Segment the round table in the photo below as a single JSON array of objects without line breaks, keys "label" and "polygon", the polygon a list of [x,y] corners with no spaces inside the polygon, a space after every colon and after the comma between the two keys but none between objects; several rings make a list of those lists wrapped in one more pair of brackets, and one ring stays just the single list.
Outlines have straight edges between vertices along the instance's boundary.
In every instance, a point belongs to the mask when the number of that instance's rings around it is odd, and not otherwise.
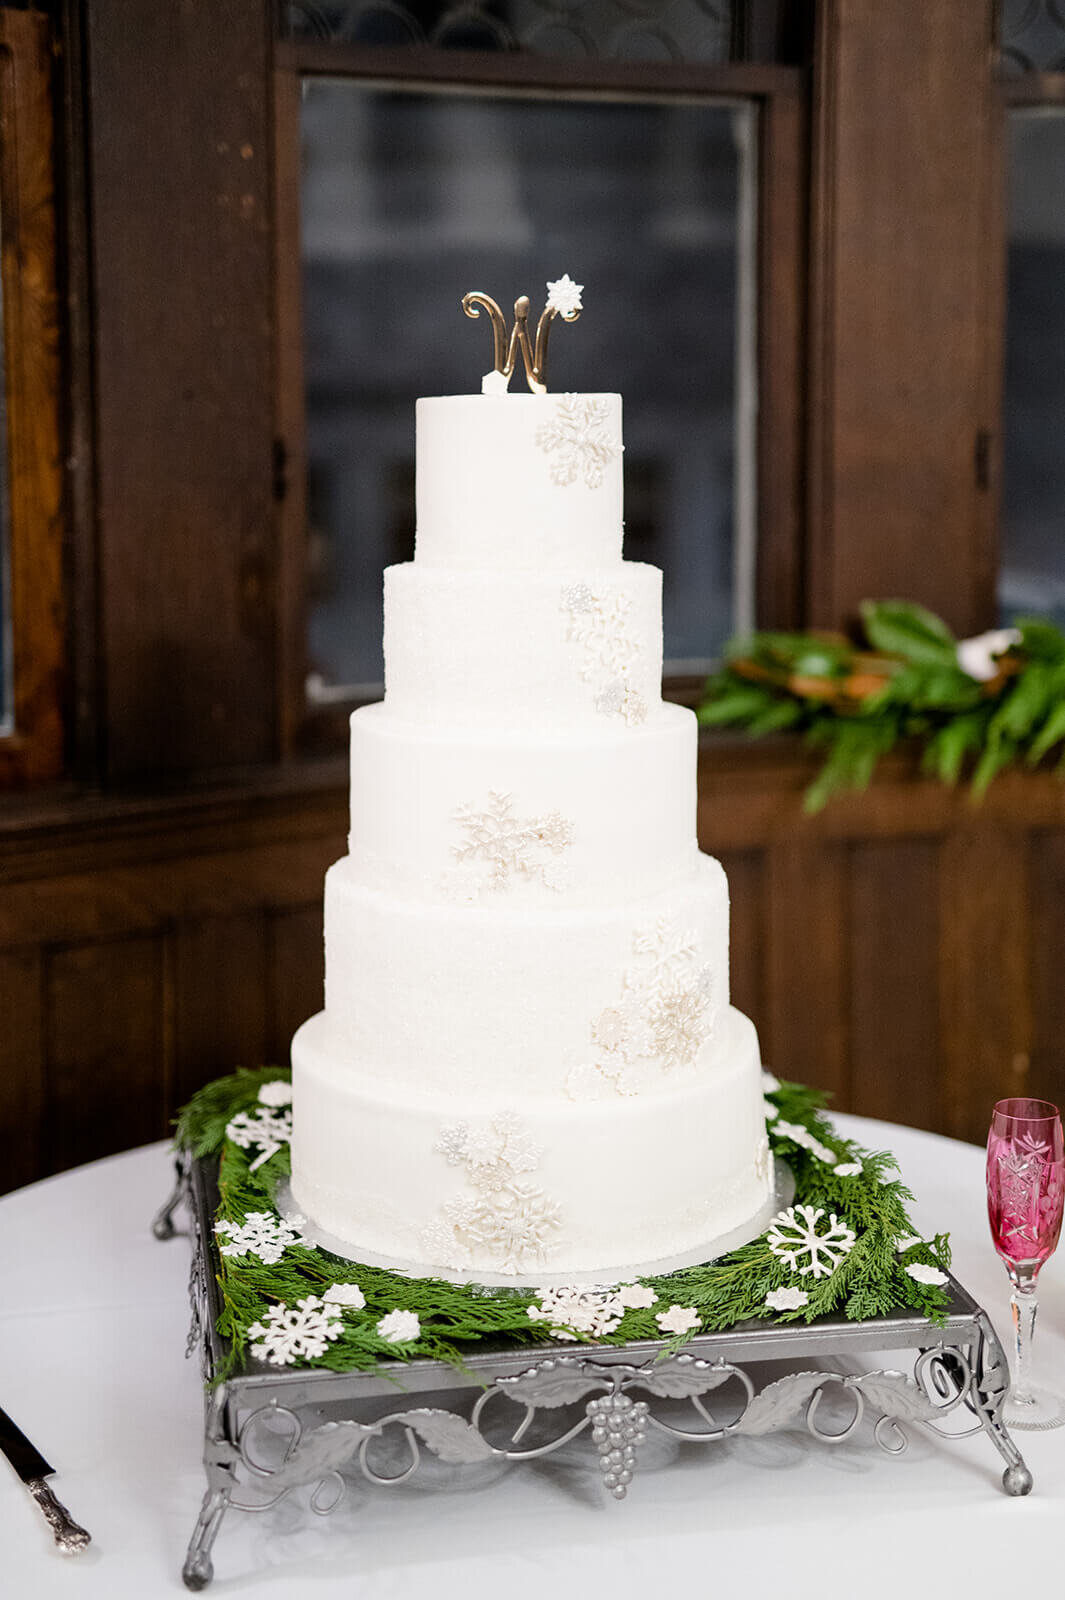
[{"label": "round table", "polygon": [[[861,1441],[827,1447],[797,1432],[685,1448],[664,1440],[645,1446],[630,1497],[621,1505],[605,1497],[591,1452],[539,1463],[456,1470],[448,1479],[389,1490],[354,1484],[340,1507],[327,1519],[311,1515],[301,1493],[261,1516],[229,1512],[214,1550],[214,1593],[419,1600],[478,1600],[495,1592],[535,1597],[768,1595],[889,1597],[906,1591],[1000,1597],[1008,1584],[1057,1577],[1062,1562],[1065,1497],[1065,1431],[1015,1436],[1036,1479],[1031,1497],[1010,1500],[1000,1488],[1002,1462],[985,1435],[945,1442],[917,1426],[905,1454],[892,1459]],[[6,1464],[0,1461],[0,1591],[39,1600],[55,1595],[131,1600],[184,1591],[179,1572],[204,1488],[201,1461],[202,1394],[197,1362],[186,1360],[188,1243],[153,1239],[149,1223],[171,1186],[168,1148],[160,1143],[60,1175],[0,1199],[0,1401],[58,1470],[52,1486],[95,1541],[85,1554],[65,1559],[56,1552],[39,1512]],[[982,1150],[919,1131],[840,1115],[839,1129],[869,1147],[894,1149],[916,1198],[917,1227],[952,1233],[955,1273],[1008,1337],[1008,1284],[986,1231]],[[1065,1389],[1065,1273],[1053,1259],[1042,1275],[1036,1373]]]}]

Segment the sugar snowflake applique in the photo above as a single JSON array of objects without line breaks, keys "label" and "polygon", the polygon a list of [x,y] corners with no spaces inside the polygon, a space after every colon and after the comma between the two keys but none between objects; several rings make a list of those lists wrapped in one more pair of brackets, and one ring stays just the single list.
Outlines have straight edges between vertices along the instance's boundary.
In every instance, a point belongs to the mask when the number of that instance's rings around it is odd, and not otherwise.
[{"label": "sugar snowflake applique", "polygon": [[692,1067],[716,1022],[715,985],[711,968],[702,960],[697,933],[681,929],[665,918],[634,932],[632,965],[622,974],[619,1001],[603,1010],[590,1026],[591,1041],[597,1052],[595,1059],[572,1069],[567,1079],[567,1091],[574,1100],[593,1100],[611,1092],[625,1095],[638,1094],[662,1072]]},{"label": "sugar snowflake applique", "polygon": [[431,1260],[453,1269],[489,1264],[511,1272],[546,1263],[553,1249],[562,1222],[558,1205],[525,1175],[536,1171],[542,1151],[513,1113],[500,1112],[481,1125],[451,1124],[442,1128],[435,1150],[452,1166],[463,1166],[469,1191],[444,1202],[439,1219],[423,1231],[423,1246]]},{"label": "sugar snowflake applique", "polygon": [[539,427],[535,437],[537,446],[551,457],[550,474],[552,482],[561,487],[569,486],[581,479],[589,489],[601,488],[607,467],[620,453],[622,446],[609,433],[610,416],[607,402],[604,398],[581,396],[570,393],[559,397],[552,417]]},{"label": "sugar snowflake applique", "polygon": [[560,279],[547,282],[548,294],[545,307],[554,311],[565,318],[570,318],[583,309],[581,296],[585,285],[576,284],[566,272]]},{"label": "sugar snowflake applique", "polygon": [[905,1267],[905,1272],[915,1281],[925,1285],[939,1287],[945,1286],[949,1281],[946,1273],[932,1266],[921,1263],[913,1263]]},{"label": "sugar snowflake applique", "polygon": [[638,725],[646,719],[648,707],[645,700],[633,686],[632,676],[642,660],[643,649],[631,626],[631,597],[623,591],[593,590],[587,583],[581,582],[563,587],[561,605],[569,620],[567,639],[581,649],[581,677],[592,686],[594,707],[602,715],[619,716],[630,725]]},{"label": "sugar snowflake applique", "polygon": [[761,1183],[768,1178],[770,1155],[768,1139],[763,1135],[756,1149],[754,1165],[756,1176]]},{"label": "sugar snowflake applique", "polygon": [[826,1164],[834,1166],[837,1159],[835,1153],[820,1141],[802,1125],[792,1123],[781,1119],[772,1124],[771,1131],[779,1137],[784,1138],[805,1148]]},{"label": "sugar snowflake applique", "polygon": [[391,1343],[406,1343],[417,1339],[421,1332],[420,1320],[417,1314],[411,1311],[397,1308],[388,1313],[377,1322],[376,1331],[381,1338]]},{"label": "sugar snowflake applique", "polygon": [[528,1320],[551,1323],[551,1335],[561,1340],[573,1340],[582,1335],[593,1339],[602,1337],[616,1330],[624,1314],[625,1307],[617,1290],[594,1286],[542,1288],[538,1290],[539,1304],[527,1307]]},{"label": "sugar snowflake applique", "polygon": [[803,1290],[792,1287],[783,1287],[769,1292],[766,1296],[765,1303],[768,1308],[780,1312],[800,1309],[808,1303],[809,1295]]},{"label": "sugar snowflake applique", "polygon": [[248,1150],[256,1149],[260,1152],[249,1165],[249,1171],[255,1171],[292,1139],[292,1111],[287,1105],[274,1106],[268,1103],[257,1106],[253,1112],[239,1112],[226,1126],[226,1136],[239,1147]]},{"label": "sugar snowflake applique", "polygon": [[293,1091],[291,1082],[281,1079],[269,1081],[260,1086],[257,1097],[260,1104],[274,1108],[278,1108],[291,1105],[293,1098]]},{"label": "sugar snowflake applique", "polygon": [[815,1279],[831,1275],[856,1242],[856,1234],[833,1214],[829,1215],[826,1228],[820,1226],[825,1214],[823,1209],[805,1205],[796,1205],[783,1210],[773,1218],[767,1236],[768,1248],[801,1276],[812,1275]]},{"label": "sugar snowflake applique", "polygon": [[857,1162],[851,1162],[847,1163],[837,1163],[834,1168],[834,1176],[841,1177],[855,1177],[860,1176],[863,1170],[861,1163]]},{"label": "sugar snowflake applique", "polygon": [[537,881],[557,893],[566,886],[567,873],[558,860],[573,842],[574,825],[557,811],[526,819],[516,818],[511,794],[493,789],[483,810],[463,803],[454,814],[466,837],[451,849],[458,863],[483,863],[483,873],[471,872],[461,877],[461,887],[467,890],[471,900],[476,900],[483,889],[500,892],[516,880]]},{"label": "sugar snowflake applique", "polygon": [[626,1283],[618,1286],[617,1294],[621,1305],[627,1308],[648,1308],[657,1302],[658,1297],[656,1293],[650,1286],[640,1283]]},{"label": "sugar snowflake applique", "polygon": [[366,1302],[364,1293],[356,1283],[339,1283],[331,1285],[322,1298],[325,1303],[337,1306],[343,1309],[359,1310],[365,1308]]},{"label": "sugar snowflake applique", "polygon": [[698,1312],[692,1308],[687,1308],[674,1304],[665,1312],[657,1314],[655,1319],[662,1332],[678,1335],[693,1331],[699,1327],[700,1319]]},{"label": "sugar snowflake applique", "polygon": [[223,1219],[215,1224],[215,1235],[226,1241],[219,1246],[221,1255],[237,1258],[252,1254],[265,1265],[277,1264],[286,1248],[295,1244],[312,1250],[316,1246],[298,1231],[303,1218],[293,1218],[291,1224],[268,1212],[248,1212],[241,1225]]},{"label": "sugar snowflake applique", "polygon": [[308,1296],[290,1307],[284,1302],[271,1306],[262,1319],[252,1324],[247,1331],[253,1341],[251,1348],[253,1355],[274,1365],[290,1365],[299,1359],[312,1360],[327,1353],[328,1343],[341,1335],[342,1327],[339,1312],[315,1296]]}]

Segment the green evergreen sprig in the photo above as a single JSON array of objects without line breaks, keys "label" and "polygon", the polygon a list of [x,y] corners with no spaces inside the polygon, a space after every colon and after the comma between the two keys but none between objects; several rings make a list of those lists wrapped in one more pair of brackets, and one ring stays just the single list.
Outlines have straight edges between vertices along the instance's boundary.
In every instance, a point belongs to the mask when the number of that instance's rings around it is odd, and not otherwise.
[{"label": "green evergreen sprig", "polygon": [[1058,752],[1057,774],[1065,778],[1065,632],[1042,619],[1020,619],[1015,628],[1020,637],[996,656],[993,677],[980,682],[959,666],[958,641],[942,619],[919,605],[901,601],[865,601],[860,608],[865,639],[861,646],[838,634],[761,632],[729,643],[722,668],[708,680],[698,716],[702,726],[742,728],[752,738],[785,731],[801,733],[812,747],[825,752],[825,763],[804,797],[805,810],[816,813],[836,791],[866,789],[880,759],[904,739],[921,745],[923,770],[952,786],[968,771],[973,799],[980,800],[997,774],[1010,765],[1033,767]]},{"label": "green evergreen sprig", "polygon": [[[653,1307],[627,1309],[617,1329],[599,1342],[610,1344],[663,1337],[655,1315],[675,1304],[697,1310],[702,1330],[721,1330],[745,1321],[810,1322],[826,1314],[861,1319],[906,1308],[941,1323],[948,1303],[944,1289],[917,1282],[904,1270],[915,1262],[942,1269],[949,1265],[949,1242],[942,1233],[899,1254],[898,1242],[914,1234],[907,1207],[913,1196],[901,1181],[893,1155],[869,1152],[837,1135],[824,1111],[825,1096],[801,1085],[782,1083],[766,1097],[777,1110],[776,1121],[802,1128],[842,1163],[860,1163],[861,1175],[839,1177],[830,1165],[788,1134],[769,1131],[772,1153],[792,1166],[796,1183],[795,1203],[819,1207],[843,1220],[857,1234],[855,1245],[827,1278],[798,1277],[762,1237],[711,1263],[643,1279],[659,1296]],[[396,1363],[427,1356],[463,1369],[466,1356],[477,1347],[530,1346],[553,1339],[547,1323],[530,1320],[526,1311],[539,1297],[529,1289],[459,1285],[345,1261],[324,1250],[293,1245],[271,1266],[250,1257],[220,1257],[218,1283],[222,1305],[218,1328],[228,1342],[220,1380],[242,1367],[248,1358],[249,1329],[273,1304],[322,1295],[332,1284],[357,1282],[365,1297],[365,1309],[344,1312],[342,1333],[321,1359],[300,1363],[334,1371],[373,1370],[395,1373]],[[218,1219],[240,1224],[250,1212],[275,1210],[275,1188],[291,1171],[287,1146],[252,1172],[248,1153],[226,1137],[226,1125],[239,1112],[253,1109],[262,1083],[289,1078],[287,1069],[267,1068],[240,1072],[211,1083],[194,1097],[177,1118],[177,1145],[196,1157],[219,1157]],[[417,1312],[422,1332],[416,1342],[394,1345],[377,1334],[376,1322],[395,1308]],[[777,1313],[765,1304],[771,1290],[800,1285],[809,1296],[806,1306]],[[678,1335],[666,1346],[666,1353],[684,1346],[690,1336]]]}]

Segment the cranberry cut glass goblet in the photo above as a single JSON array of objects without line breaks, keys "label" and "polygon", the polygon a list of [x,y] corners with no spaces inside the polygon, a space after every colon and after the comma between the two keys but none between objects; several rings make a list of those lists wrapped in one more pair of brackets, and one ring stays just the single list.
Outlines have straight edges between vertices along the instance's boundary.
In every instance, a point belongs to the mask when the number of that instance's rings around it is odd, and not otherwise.
[{"label": "cranberry cut glass goblet", "polygon": [[995,1249],[1003,1261],[1013,1287],[1011,1299],[1015,1344],[1015,1378],[1004,1408],[1004,1420],[1013,1428],[1043,1430],[1065,1424],[1065,1396],[1032,1384],[1031,1351],[1037,1308],[1036,1288],[1039,1271],[1058,1245],[1065,1194],[1065,1151],[1061,1119],[1057,1108],[1048,1102],[1024,1097],[999,1101],[993,1109],[987,1149],[987,1190],[989,1221]]}]

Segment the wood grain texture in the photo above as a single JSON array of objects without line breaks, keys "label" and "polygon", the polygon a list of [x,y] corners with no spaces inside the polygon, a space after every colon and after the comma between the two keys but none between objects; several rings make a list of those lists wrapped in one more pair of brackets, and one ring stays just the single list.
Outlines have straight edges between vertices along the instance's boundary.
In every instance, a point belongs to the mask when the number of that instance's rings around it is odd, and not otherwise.
[{"label": "wood grain texture", "polygon": [[100,543],[100,649],[107,666],[102,701],[110,780],[270,760],[277,753],[275,550],[273,472],[273,303],[269,11],[259,0],[184,0],[180,7],[147,0],[95,0],[88,12],[90,162],[97,365],[96,438]]},{"label": "wood grain texture", "polygon": [[10,562],[14,731],[0,737],[0,788],[54,777],[63,770],[64,636],[61,404],[56,246],[56,188],[54,164],[51,31],[47,20],[38,13],[0,10],[0,182],[4,339],[4,381],[8,419],[6,446],[10,509]]},{"label": "wood grain texture", "polygon": [[1028,869],[1032,995],[1032,1039],[1030,1069],[1026,1079],[1027,1092],[1062,1105],[1065,1101],[1065,984],[1062,977],[1065,948],[1065,834],[1036,834],[1029,839]]},{"label": "wood grain texture", "polygon": [[883,1117],[917,1127],[942,1128],[942,1021],[939,999],[938,943],[940,928],[937,840],[917,837],[911,840],[853,846],[850,855],[850,914],[848,932],[850,952],[849,1014],[851,1106],[870,1116]]},{"label": "wood grain texture", "polygon": [[960,632],[973,632],[994,622],[992,566],[994,495],[977,484],[975,453],[978,431],[995,432],[997,341],[989,331],[990,262],[1002,247],[990,227],[996,207],[996,139],[990,66],[991,0],[896,0],[828,0],[818,8],[812,201],[808,617],[815,624],[833,626],[852,616],[863,598],[903,596],[925,602]]},{"label": "wood grain texture", "polygon": [[322,1008],[324,993],[324,957],[321,897],[317,895],[309,905],[275,912],[268,921],[268,990],[269,1012],[266,1058],[272,1061],[287,1061],[292,1035],[301,1023]]},{"label": "wood grain texture", "polygon": [[240,1066],[256,1067],[266,1059],[267,1019],[270,1006],[267,959],[267,927],[265,914],[255,909],[180,924],[173,933],[172,979],[173,1081],[167,1100],[179,1107],[203,1084]]},{"label": "wood grain texture", "polygon": [[44,1007],[42,997],[42,951],[32,947],[0,953],[0,1190],[17,1187],[37,1179],[43,1172],[43,1130],[47,1104],[46,1087],[43,1080]]},{"label": "wood grain texture", "polygon": [[764,1056],[776,1075],[829,1090],[840,1109],[851,1108],[848,1044],[848,953],[849,915],[846,848],[840,845],[799,838],[775,842],[768,852],[768,898],[764,1030]]}]

